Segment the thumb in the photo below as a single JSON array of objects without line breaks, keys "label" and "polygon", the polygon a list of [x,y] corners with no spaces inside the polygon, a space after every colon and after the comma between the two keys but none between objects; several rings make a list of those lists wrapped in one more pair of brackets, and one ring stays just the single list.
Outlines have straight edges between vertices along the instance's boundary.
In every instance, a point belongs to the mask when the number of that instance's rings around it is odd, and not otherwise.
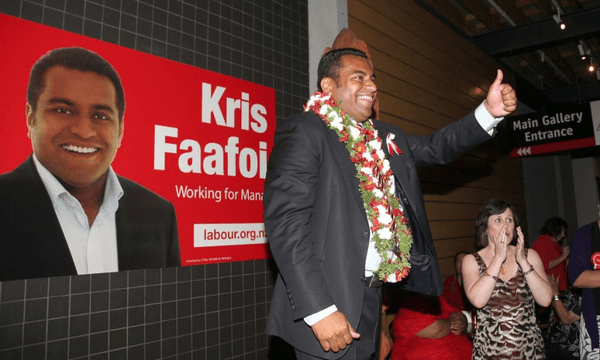
[{"label": "thumb", "polygon": [[356,332],[350,323],[348,321],[348,328],[350,331],[351,335],[353,339],[356,339],[360,338],[360,334]]},{"label": "thumb", "polygon": [[498,69],[497,72],[497,76],[494,81],[492,85],[492,87],[501,85],[502,83],[503,78],[503,74],[502,70]]}]

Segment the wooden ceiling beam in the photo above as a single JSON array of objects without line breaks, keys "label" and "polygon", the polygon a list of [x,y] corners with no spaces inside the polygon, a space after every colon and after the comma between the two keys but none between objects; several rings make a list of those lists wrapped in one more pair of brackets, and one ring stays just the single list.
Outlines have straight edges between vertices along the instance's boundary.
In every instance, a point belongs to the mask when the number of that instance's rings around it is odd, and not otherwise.
[{"label": "wooden ceiling beam", "polygon": [[[574,11],[580,10],[582,6],[581,5],[578,0],[567,0],[566,3],[567,3],[569,7],[573,8]],[[560,4],[564,7],[565,7],[564,3],[566,2],[564,1]]]},{"label": "wooden ceiling beam", "polygon": [[589,40],[591,40],[592,44],[587,43],[590,47],[592,52],[600,52],[600,39],[597,37],[593,37]]},{"label": "wooden ceiling beam", "polygon": [[551,4],[549,0],[532,0],[533,4],[537,7],[544,16],[549,17],[551,18],[555,11],[551,8],[550,4]]},{"label": "wooden ceiling beam", "polygon": [[560,52],[554,47],[549,47],[542,49],[550,58],[554,63],[554,64],[560,68],[563,73],[567,75],[572,82],[576,82],[576,77],[577,75],[573,68],[570,64],[566,59],[562,58]]},{"label": "wooden ceiling beam", "polygon": [[527,52],[520,55],[542,75],[545,80],[549,82],[553,86],[565,85],[558,77],[553,69],[546,63],[541,61],[540,57],[537,53],[533,52]]},{"label": "wooden ceiling beam", "polygon": [[532,5],[532,0],[516,0],[516,6],[519,8],[521,8]]},{"label": "wooden ceiling beam", "polygon": [[522,10],[518,8],[516,2],[513,0],[496,0],[497,2],[507,14],[510,18],[518,24],[524,24],[530,22],[529,18],[525,16]]},{"label": "wooden ceiling beam", "polygon": [[499,30],[503,28],[496,17],[492,15],[490,7],[485,3],[480,0],[456,0],[464,7],[483,23],[487,28],[494,30]]},{"label": "wooden ceiling beam", "polygon": [[462,13],[454,6],[449,2],[445,0],[424,0],[424,2],[437,12],[443,17],[449,20],[453,24],[466,33],[470,36],[475,36],[475,29],[474,25],[470,24],[466,16]]}]

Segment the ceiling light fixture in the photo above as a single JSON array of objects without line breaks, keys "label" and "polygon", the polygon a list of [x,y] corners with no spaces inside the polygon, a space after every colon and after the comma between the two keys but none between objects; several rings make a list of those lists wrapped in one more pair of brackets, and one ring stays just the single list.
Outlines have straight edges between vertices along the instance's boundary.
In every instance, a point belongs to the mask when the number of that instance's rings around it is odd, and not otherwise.
[{"label": "ceiling light fixture", "polygon": [[553,16],[554,21],[558,24],[560,29],[563,30],[567,29],[566,28],[566,24],[562,21],[560,16],[561,14],[561,12],[559,8],[557,8],[557,14]]},{"label": "ceiling light fixture", "polygon": [[581,60],[585,60],[587,59],[586,50],[585,51],[584,45],[582,40],[579,41],[581,42],[577,45],[580,57]]},{"label": "ceiling light fixture", "polygon": [[589,57],[591,58],[592,53],[590,48],[584,40],[580,40],[578,45],[578,49],[581,61],[585,60]]},{"label": "ceiling light fixture", "polygon": [[596,71],[596,68],[593,62],[593,58],[590,57],[590,65],[588,69],[590,73],[591,72],[592,73]]}]

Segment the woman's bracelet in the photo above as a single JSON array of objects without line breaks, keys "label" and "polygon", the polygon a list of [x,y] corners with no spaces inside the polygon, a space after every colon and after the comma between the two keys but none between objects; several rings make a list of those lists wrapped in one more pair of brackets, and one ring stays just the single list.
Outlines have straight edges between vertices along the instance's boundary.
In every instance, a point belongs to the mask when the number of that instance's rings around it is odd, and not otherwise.
[{"label": "woman's bracelet", "polygon": [[553,301],[557,301],[561,299],[560,298],[558,295],[553,295],[552,299]]},{"label": "woman's bracelet", "polygon": [[523,271],[523,276],[525,276],[531,273],[535,270],[532,264],[531,267],[528,271],[524,272]]},{"label": "woman's bracelet", "polygon": [[488,276],[492,277],[495,281],[497,281],[500,279],[496,276],[490,275],[487,271],[486,269],[483,274],[483,276]]}]

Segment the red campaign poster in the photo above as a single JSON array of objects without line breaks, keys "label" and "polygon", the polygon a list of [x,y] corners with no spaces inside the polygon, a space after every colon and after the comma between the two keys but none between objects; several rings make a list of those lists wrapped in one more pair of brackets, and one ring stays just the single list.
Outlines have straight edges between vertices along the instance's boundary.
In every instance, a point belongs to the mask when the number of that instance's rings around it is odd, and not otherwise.
[{"label": "red campaign poster", "polygon": [[4,117],[0,125],[1,149],[0,174],[9,172],[23,162],[32,152],[32,143],[28,138],[25,113],[27,84],[31,67],[44,53],[55,48],[76,46],[94,51],[111,63],[120,75],[125,93],[124,138],[112,164],[115,172],[144,186],[172,202],[177,214],[182,266],[191,265],[267,258],[270,254],[264,230],[262,196],[268,155],[271,149],[275,127],[275,89],[165,59],[108,43],[9,16],[0,14],[0,66],[3,76],[0,92]]}]

